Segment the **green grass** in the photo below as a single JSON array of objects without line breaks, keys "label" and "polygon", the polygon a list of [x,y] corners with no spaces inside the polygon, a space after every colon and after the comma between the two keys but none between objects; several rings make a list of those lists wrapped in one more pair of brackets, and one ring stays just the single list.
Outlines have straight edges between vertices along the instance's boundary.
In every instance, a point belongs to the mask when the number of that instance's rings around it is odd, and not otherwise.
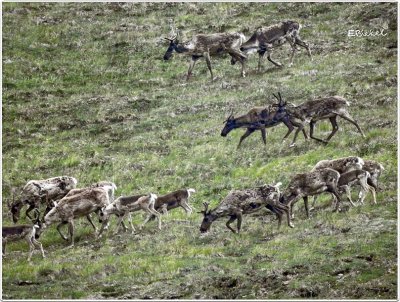
[{"label": "green grass", "polygon": [[[87,220],[76,221],[76,248],[68,249],[53,226],[40,237],[48,256],[43,261],[37,252],[30,266],[26,260],[28,248],[24,241],[7,245],[8,256],[3,262],[3,299],[125,299],[163,298],[174,299],[215,298],[238,299],[396,299],[397,292],[397,48],[397,6],[393,3],[312,3],[147,3],[122,5],[99,3],[3,3],[3,225],[12,225],[6,204],[11,198],[11,188],[21,189],[28,180],[63,175],[75,176],[81,188],[99,180],[113,180],[118,186],[117,195],[151,192],[162,194],[181,188],[195,188],[196,192],[191,200],[196,212],[188,218],[181,209],[163,217],[163,230],[158,232],[154,221],[135,234],[124,233],[96,240]],[[241,235],[235,235],[225,228],[225,220],[215,221],[208,236],[200,236],[202,202],[207,201],[214,207],[232,189],[250,188],[263,183],[282,182],[284,188],[293,174],[309,171],[319,160],[355,155],[381,162],[385,166],[375,206],[369,195],[363,207],[349,208],[346,202],[342,213],[332,213],[330,195],[320,197],[310,219],[306,219],[302,201],[296,205],[295,229],[283,225],[278,232],[276,219],[266,211],[244,217]],[[189,58],[177,55],[167,63],[161,59],[167,47],[163,39],[169,32],[168,20],[174,18],[185,40],[197,32],[242,31],[248,38],[256,28],[286,19],[296,19],[302,24],[301,37],[311,45],[313,61],[302,50],[296,54],[293,68],[276,69],[265,59],[262,73],[256,73],[258,56],[249,57],[247,78],[239,78],[239,66],[230,66],[228,58],[212,59],[213,71],[220,78],[212,83],[205,62],[197,63],[192,81],[184,81]],[[268,129],[267,146],[262,145],[260,134],[256,132],[244,142],[240,151],[236,147],[243,130],[232,131],[226,139],[220,136],[223,122],[232,110],[237,115],[246,113],[251,107],[272,104],[275,91],[281,91],[285,100],[298,104],[320,96],[341,95],[351,102],[350,114],[359,121],[366,135],[364,140],[351,124],[339,119],[340,129],[327,146],[299,137],[295,148],[288,148],[290,140],[281,143],[286,130],[283,125]],[[372,38],[348,38],[348,29],[373,29],[380,24],[387,25],[387,36]],[[274,52],[273,57],[284,64],[288,63],[289,49],[287,45]],[[318,122],[316,129],[318,138],[328,135],[331,126],[326,122]],[[142,213],[134,216],[135,226],[143,221]]]}]

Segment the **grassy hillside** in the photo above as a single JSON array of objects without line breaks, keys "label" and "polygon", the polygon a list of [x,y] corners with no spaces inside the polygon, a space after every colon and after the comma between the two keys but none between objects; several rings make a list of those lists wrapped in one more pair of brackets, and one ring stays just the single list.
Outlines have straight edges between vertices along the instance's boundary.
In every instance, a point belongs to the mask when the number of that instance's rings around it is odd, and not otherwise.
[{"label": "grassy hillside", "polygon": [[[341,213],[332,213],[331,196],[321,197],[310,219],[306,219],[302,200],[296,206],[295,229],[289,229],[285,224],[278,232],[275,217],[265,210],[244,218],[241,235],[235,235],[225,228],[225,220],[215,221],[209,234],[200,237],[201,214],[195,213],[188,218],[180,208],[163,217],[163,229],[159,232],[154,221],[135,234],[122,233],[95,240],[93,231],[84,218],[76,223],[77,240],[74,249],[68,249],[53,225],[41,238],[48,257],[43,261],[38,253],[33,256],[33,266],[27,263],[27,244],[23,242],[8,245],[8,258],[3,261],[3,299],[109,298],[118,299],[178,298],[275,299],[281,298],[352,299],[396,299],[397,291],[397,5],[393,3],[376,4],[228,3],[187,4],[171,3],[114,4],[96,3],[3,3],[3,225],[12,225],[6,204],[11,199],[10,188],[20,188],[29,180],[64,175],[75,176],[81,188],[99,180],[113,180],[118,186],[117,195],[152,192],[162,194],[181,188],[196,188],[191,202],[198,212],[206,200],[214,207],[231,189],[249,188],[264,183],[282,182],[284,188],[293,174],[309,171],[319,160],[354,155],[377,160],[385,166],[375,206],[368,195],[365,205],[352,208],[345,202]],[[162,57],[167,47],[164,37],[169,35],[168,21],[172,17],[186,40],[198,32],[242,31],[248,38],[257,27],[289,19],[298,20],[302,25],[301,37],[310,44],[314,58],[311,62],[304,51],[297,53],[293,67],[277,69],[265,59],[262,73],[255,73],[258,56],[250,56],[248,78],[239,77],[240,66],[230,66],[229,58],[211,59],[218,80],[212,82],[203,59],[196,65],[193,80],[184,81],[189,59],[175,54],[172,61],[164,62]],[[327,146],[300,138],[295,148],[289,148],[289,141],[281,142],[287,128],[281,125],[268,130],[267,146],[262,145],[259,132],[245,140],[240,150],[235,149],[243,130],[232,131],[226,139],[220,136],[223,122],[233,108],[236,115],[244,113],[253,106],[262,106],[274,102],[272,95],[278,90],[288,102],[297,104],[320,96],[341,95],[351,102],[350,112],[359,122],[366,135],[364,140],[353,125],[339,119],[340,130]],[[349,29],[369,30],[385,28],[386,37],[347,37]],[[287,65],[289,57],[289,45],[274,51],[273,57]],[[330,123],[320,121],[317,125],[317,135],[324,138],[330,131]],[[136,214],[134,224],[140,224],[143,218],[142,214]]]}]

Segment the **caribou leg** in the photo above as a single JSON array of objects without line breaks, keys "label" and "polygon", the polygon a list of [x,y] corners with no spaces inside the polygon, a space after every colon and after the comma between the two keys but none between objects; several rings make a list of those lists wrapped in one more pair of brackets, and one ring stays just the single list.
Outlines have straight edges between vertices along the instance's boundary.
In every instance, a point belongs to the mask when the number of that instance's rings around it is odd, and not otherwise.
[{"label": "caribou leg", "polygon": [[253,133],[256,129],[252,128],[247,128],[246,132],[244,133],[240,139],[239,143],[237,147],[238,150],[239,148],[241,145],[241,144],[244,140],[246,138]]},{"label": "caribou leg", "polygon": [[74,245],[74,222],[72,218],[68,223],[69,223],[69,227],[70,241],[70,245],[68,246],[73,247]]},{"label": "caribou leg", "polygon": [[[290,145],[290,147],[294,147],[295,145],[296,140],[299,132],[302,131],[304,131],[304,124],[302,123],[300,124],[299,125],[299,126],[296,131],[292,142]],[[304,135],[304,132],[303,133]]]},{"label": "caribou leg", "polygon": [[303,41],[298,37],[296,37],[295,40],[295,45],[298,45],[306,49],[307,51],[308,56],[311,58],[311,62],[313,60],[309,46],[309,44]]},{"label": "caribou leg", "polygon": [[234,49],[232,48],[228,48],[230,49],[226,49],[226,50],[231,57],[236,59],[232,59],[231,62],[231,64],[233,60],[238,61],[241,63],[241,76],[244,77],[245,77],[245,62],[247,58],[245,54],[239,50]]},{"label": "caribou leg", "polygon": [[229,220],[228,220],[226,224],[227,228],[231,230],[233,233],[237,233],[236,230],[233,229],[230,225],[230,224],[234,222],[237,218],[234,214],[233,216],[231,216]]},{"label": "caribou leg", "polygon": [[205,56],[206,63],[211,75],[211,79],[213,82],[214,78],[212,70],[210,56],[209,52],[204,52],[204,58]]},{"label": "caribou leg", "polygon": [[201,56],[192,56],[191,59],[189,66],[188,72],[187,75],[187,79],[188,81],[191,76],[192,76],[192,72],[195,65],[197,61],[200,57]]},{"label": "caribou leg", "polygon": [[266,144],[266,131],[265,127],[261,127],[260,129],[262,137],[262,139],[265,146]]},{"label": "caribou leg", "polygon": [[332,131],[330,135],[326,138],[326,142],[328,142],[335,134],[338,130],[339,128],[336,120],[336,116],[332,117],[329,118],[329,119],[332,125]]},{"label": "caribou leg", "polygon": [[68,239],[67,237],[63,235],[60,228],[62,227],[60,226],[62,226],[68,223],[69,222],[63,222],[65,221],[61,222],[62,223],[58,224],[56,228],[62,238],[67,241]]},{"label": "caribou leg", "polygon": [[262,61],[263,61],[266,50],[262,50],[264,49],[258,51],[259,56],[258,65],[258,71],[260,74],[262,66]]},{"label": "caribou leg", "polygon": [[308,196],[304,196],[303,198],[306,212],[307,218],[310,218],[309,208],[308,201]]},{"label": "caribou leg", "polygon": [[273,61],[271,57],[272,49],[267,49],[267,59],[276,66],[279,67],[284,67],[282,66],[284,65],[279,62],[275,62],[274,59]]},{"label": "caribou leg", "polygon": [[97,232],[97,228],[94,224],[90,216],[90,214],[86,216],[87,219],[92,226],[95,232]]},{"label": "caribou leg", "polygon": [[31,211],[35,209],[35,204],[33,203],[29,203],[28,202],[29,206],[25,213],[26,217],[27,217],[31,220],[33,219],[30,214]]},{"label": "caribou leg", "polygon": [[343,114],[338,114],[339,116],[348,121],[354,125],[355,125],[358,130],[364,139],[365,137],[365,136],[363,132],[358,124],[356,120],[354,120],[347,112]]},{"label": "caribou leg", "polygon": [[276,214],[278,221],[278,230],[280,229],[282,220],[282,215],[283,215],[281,210],[272,206],[273,205],[267,204],[266,207],[268,209],[272,212]]},{"label": "caribou leg", "polygon": [[238,213],[237,216],[237,233],[239,233],[241,228],[242,220],[242,213]]},{"label": "caribou leg", "polygon": [[327,143],[327,141],[317,138],[314,135],[314,131],[315,123],[317,122],[313,121],[310,121],[310,137],[313,139],[323,143]]}]

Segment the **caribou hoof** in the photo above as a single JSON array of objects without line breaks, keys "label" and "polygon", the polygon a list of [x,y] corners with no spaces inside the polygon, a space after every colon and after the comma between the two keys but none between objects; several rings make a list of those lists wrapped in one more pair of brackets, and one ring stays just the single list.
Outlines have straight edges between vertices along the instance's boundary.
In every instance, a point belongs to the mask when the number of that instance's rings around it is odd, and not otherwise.
[{"label": "caribou hoof", "polygon": [[289,227],[294,228],[294,225],[291,221],[289,224]]},{"label": "caribou hoof", "polygon": [[289,148],[292,148],[296,146],[296,145],[297,144],[293,143],[289,145]]}]

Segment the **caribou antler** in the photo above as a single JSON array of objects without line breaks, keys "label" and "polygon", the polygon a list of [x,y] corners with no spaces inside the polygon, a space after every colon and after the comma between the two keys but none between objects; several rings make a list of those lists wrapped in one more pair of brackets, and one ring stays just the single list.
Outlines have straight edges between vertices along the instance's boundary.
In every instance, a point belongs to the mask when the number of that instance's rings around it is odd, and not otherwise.
[{"label": "caribou antler", "polygon": [[208,210],[209,203],[207,202],[203,202],[204,207],[205,207],[204,211],[201,211],[205,214],[206,214]]},{"label": "caribou antler", "polygon": [[233,109],[232,109],[230,114],[227,119],[223,122],[223,124],[227,122],[232,116],[233,118]]},{"label": "caribou antler", "polygon": [[178,38],[179,33],[176,28],[174,24],[174,20],[173,19],[169,19],[170,32],[169,38],[163,38],[165,39],[171,42],[172,42],[176,39]]},{"label": "caribou antler", "polygon": [[171,38],[167,38],[165,37],[163,38],[169,41],[172,42],[177,38],[177,35],[176,35]]},{"label": "caribou antler", "polygon": [[286,104],[286,102],[284,102],[281,96],[281,94],[279,91],[278,93],[280,100],[280,104],[281,106],[285,106]]},{"label": "caribou antler", "polygon": [[286,102],[283,102],[282,97],[280,92],[278,92],[278,96],[274,94],[272,95],[278,100],[278,104],[276,104],[272,105],[275,107],[280,106],[285,106],[286,104]]}]

